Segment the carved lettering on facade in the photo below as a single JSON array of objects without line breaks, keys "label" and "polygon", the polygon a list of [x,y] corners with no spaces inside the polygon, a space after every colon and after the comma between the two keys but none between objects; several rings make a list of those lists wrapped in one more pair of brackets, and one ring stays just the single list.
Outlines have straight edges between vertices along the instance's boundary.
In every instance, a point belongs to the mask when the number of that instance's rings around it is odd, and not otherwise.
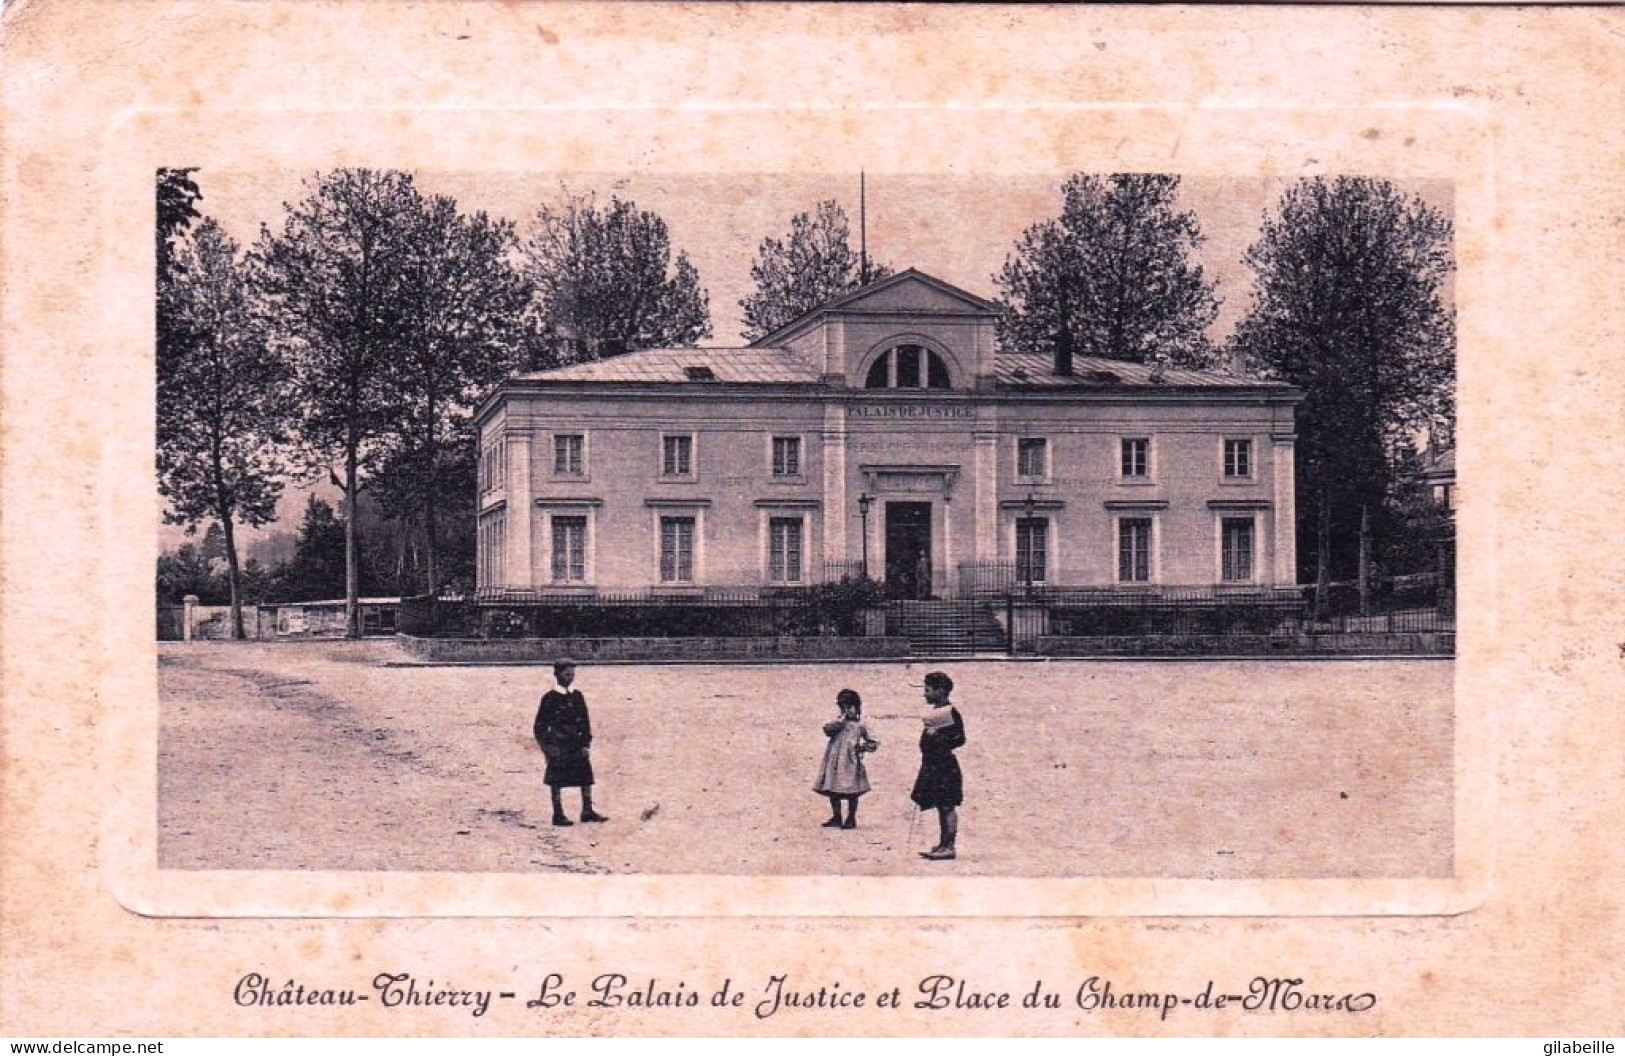
[{"label": "carved lettering on facade", "polygon": [[906,404],[856,404],[849,409],[852,417],[860,419],[889,420],[969,420],[975,418],[975,408],[967,406],[952,406],[910,403]]}]

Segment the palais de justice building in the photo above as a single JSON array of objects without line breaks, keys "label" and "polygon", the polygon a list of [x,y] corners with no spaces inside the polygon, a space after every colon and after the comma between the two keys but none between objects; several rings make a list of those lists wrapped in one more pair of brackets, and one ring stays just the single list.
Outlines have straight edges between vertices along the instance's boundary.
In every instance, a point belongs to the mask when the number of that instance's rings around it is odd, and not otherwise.
[{"label": "palais de justice building", "polygon": [[811,584],[866,570],[896,597],[950,596],[1005,586],[1265,586],[1294,584],[1294,407],[1301,394],[1289,386],[1217,373],[995,351],[995,304],[912,269],[837,298],[745,348],[656,349],[510,378],[480,406],[478,585],[482,597],[737,590]]}]

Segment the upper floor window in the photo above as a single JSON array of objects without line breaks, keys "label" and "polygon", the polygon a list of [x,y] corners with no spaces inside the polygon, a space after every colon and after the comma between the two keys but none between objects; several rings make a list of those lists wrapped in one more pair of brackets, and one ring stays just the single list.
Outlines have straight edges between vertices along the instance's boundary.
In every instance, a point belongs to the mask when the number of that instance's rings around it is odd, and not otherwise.
[{"label": "upper floor window", "polygon": [[1046,438],[1017,438],[1017,465],[1016,469],[1018,477],[1030,479],[1047,477],[1048,473],[1048,447]]},{"label": "upper floor window", "polygon": [[1150,477],[1150,439],[1145,437],[1126,437],[1121,439],[1120,466],[1121,477],[1125,480],[1145,481]]},{"label": "upper floor window", "polygon": [[576,477],[583,476],[585,471],[584,444],[585,437],[581,434],[554,434],[554,475],[563,477],[567,476]]},{"label": "upper floor window", "polygon": [[796,478],[801,476],[801,442],[800,437],[775,436],[772,440],[772,477],[777,478]]},{"label": "upper floor window", "polygon": [[872,363],[865,380],[865,388],[872,389],[890,388],[907,389],[950,389],[950,378],[946,363],[935,351],[917,344],[902,344],[885,351]]},{"label": "upper floor window", "polygon": [[500,439],[482,448],[478,465],[479,489],[482,494],[488,491],[505,488],[506,466],[506,439]]},{"label": "upper floor window", "polygon": [[680,434],[662,436],[662,466],[661,473],[663,477],[681,477],[685,478],[693,476],[693,438],[691,434]]},{"label": "upper floor window", "polygon": [[1226,479],[1240,479],[1251,478],[1253,474],[1252,461],[1252,440],[1247,438],[1227,438],[1224,442],[1224,452],[1223,475]]}]

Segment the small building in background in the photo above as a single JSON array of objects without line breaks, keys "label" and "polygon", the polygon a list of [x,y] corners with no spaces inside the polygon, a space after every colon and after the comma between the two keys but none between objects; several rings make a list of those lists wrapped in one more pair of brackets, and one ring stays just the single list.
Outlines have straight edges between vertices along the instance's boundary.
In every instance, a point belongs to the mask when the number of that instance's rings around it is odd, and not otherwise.
[{"label": "small building in background", "polygon": [[1421,476],[1434,502],[1453,513],[1457,507],[1458,498],[1456,485],[1455,456],[1454,445],[1441,448],[1430,448]]}]

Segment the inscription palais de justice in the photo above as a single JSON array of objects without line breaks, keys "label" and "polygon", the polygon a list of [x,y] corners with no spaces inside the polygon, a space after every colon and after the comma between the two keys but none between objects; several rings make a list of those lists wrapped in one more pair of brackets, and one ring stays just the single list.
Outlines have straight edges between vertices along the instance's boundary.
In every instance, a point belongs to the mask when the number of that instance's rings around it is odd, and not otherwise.
[{"label": "inscription palais de justice", "polygon": [[911,404],[859,404],[850,408],[850,416],[859,419],[914,420],[973,420],[976,416],[975,408],[966,405]]}]

